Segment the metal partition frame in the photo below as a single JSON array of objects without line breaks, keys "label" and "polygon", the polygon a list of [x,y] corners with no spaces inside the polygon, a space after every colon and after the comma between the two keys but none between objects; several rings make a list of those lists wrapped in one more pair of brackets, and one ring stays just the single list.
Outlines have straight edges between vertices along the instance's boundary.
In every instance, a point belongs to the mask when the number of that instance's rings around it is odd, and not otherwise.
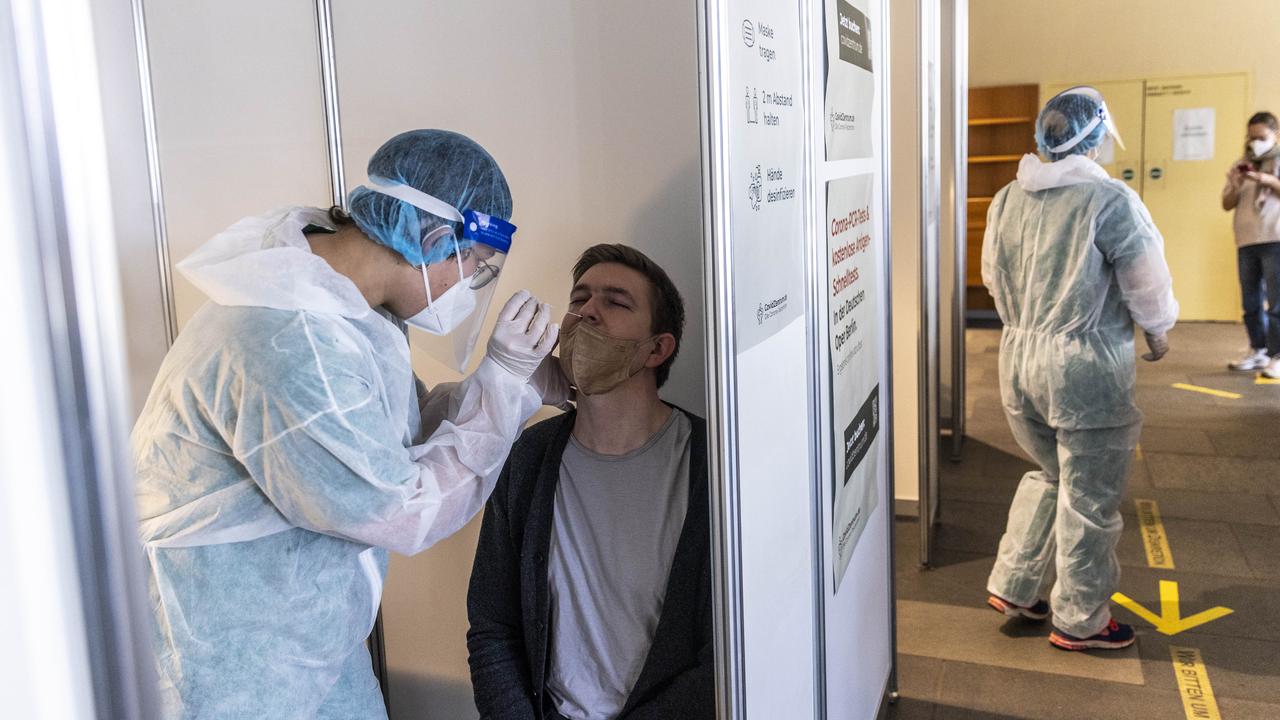
[{"label": "metal partition frame", "polygon": [[[20,147],[10,147],[27,176],[33,234],[22,240],[36,247],[35,287],[39,287],[42,315],[37,322],[48,327],[47,346],[69,514],[75,538],[75,558],[96,716],[110,718],[152,718],[159,717],[142,559],[138,548],[131,468],[126,454],[128,427],[123,332],[112,222],[108,156],[100,100],[92,18],[87,2],[54,3],[37,0],[0,0],[0,11],[10,20],[13,37],[0,44],[17,71]],[[56,30],[46,25],[46,8],[60,12]]]},{"label": "metal partition frame", "polygon": [[[724,58],[738,39],[730,14],[732,0],[698,0],[700,118],[702,143],[704,277],[708,440],[712,535],[712,575],[717,716],[723,720],[746,718],[742,535],[739,441],[736,423],[739,407],[732,257],[729,160],[731,131],[729,73]],[[818,478],[824,477],[818,469],[827,461],[821,436],[831,424],[824,414],[818,373],[826,372],[822,362],[823,314],[815,311],[826,283],[817,275],[824,259],[824,223],[816,222],[826,187],[819,170],[824,158],[822,134],[815,134],[812,113],[821,111],[822,98],[809,98],[814,76],[824,58],[824,47],[811,44],[815,26],[822,27],[823,0],[802,0],[799,22],[805,48],[803,74],[805,141],[803,188],[807,199],[805,241],[807,401],[815,435],[809,446],[810,460]],[[829,570],[823,551],[822,493],[816,491],[812,510],[815,552],[811,560],[815,590],[814,701],[811,718],[841,717],[845,709],[827,706],[825,638],[825,586],[822,575]],[[892,256],[887,250],[891,219],[890,173],[889,34],[877,39],[885,46],[877,89],[884,146],[877,169],[882,183],[882,235],[886,244],[884,288],[885,362],[892,368],[891,278]],[[891,662],[880,704],[897,700],[896,623],[893,562],[889,561],[885,578],[890,595],[888,614]],[[887,468],[883,496],[893,498],[893,434],[891,421],[884,426]],[[888,548],[893,548],[892,507],[886,507]],[[885,19],[891,11],[886,0],[880,4]],[[889,370],[886,391],[892,397],[892,374]],[[797,717],[806,717],[804,708],[797,707]]]},{"label": "metal partition frame", "polygon": [[951,0],[951,55],[949,59],[952,98],[953,170],[952,206],[954,215],[953,282],[953,300],[951,310],[951,460],[961,460],[966,429],[966,340],[965,331],[968,229],[967,195],[968,161],[968,26],[969,0]]},{"label": "metal partition frame", "polygon": [[[892,179],[892,119],[890,95],[891,86],[892,34],[887,31],[894,11],[890,0],[879,0],[878,5],[882,27],[887,28],[876,39],[882,48],[876,87],[882,146],[877,170],[882,200],[879,210],[882,228],[883,256],[883,282],[884,364],[887,369],[883,392],[891,401],[894,397],[893,326]],[[885,581],[889,596],[888,615],[890,667],[880,700],[880,718],[899,698],[896,599],[895,548],[896,524],[891,503],[887,508],[886,539],[890,554],[886,567]],[[817,629],[819,713],[815,717],[839,716],[841,708],[829,708],[827,688],[825,587],[818,576],[817,601]],[[881,490],[884,498],[893,499],[895,491],[895,423],[891,420],[881,425],[885,446],[885,480]],[[826,318],[816,309],[810,321],[810,366],[815,379],[827,372],[819,347],[829,339],[820,329]],[[822,436],[832,419],[829,413],[821,413],[821,382],[814,380],[812,389],[815,412],[815,463],[829,462]],[[825,264],[823,248],[826,229],[820,226],[812,230],[811,273]],[[814,508],[817,513],[815,575],[825,572],[828,560],[823,554],[822,508]],[[824,215],[825,185],[815,167],[812,191],[819,218]],[[815,136],[812,140],[815,164],[820,167],[825,159],[823,138]],[[827,291],[823,278],[811,278],[812,290],[810,300]],[[823,8],[822,0],[817,0],[805,6]],[[823,61],[821,45],[812,50]],[[820,26],[825,21],[809,19]],[[817,502],[824,500],[818,492]]]},{"label": "metal partition frame", "polygon": [[167,345],[171,347],[178,334],[178,326],[171,257],[160,163],[151,67],[145,16],[145,0],[130,0],[133,19],[145,144],[150,185],[153,226],[155,237],[161,298]]},{"label": "metal partition frame", "polygon": [[[893,296],[892,209],[892,119],[890,95],[891,83],[889,79],[892,65],[892,32],[884,32],[882,41],[885,64],[881,86],[883,93],[880,110],[883,141],[881,156],[883,237],[885,248],[885,296],[884,320],[887,331],[885,361],[889,370],[887,392],[889,398],[894,398],[894,378],[893,321],[892,300]],[[887,581],[890,594],[889,611],[890,643],[892,664],[886,690],[888,704],[895,704],[899,698],[897,621],[896,604],[897,599],[896,578],[896,523],[892,503],[888,509],[888,545],[891,555],[887,571]],[[884,490],[886,501],[891,503],[895,495],[896,481],[895,449],[896,437],[894,430],[895,422],[885,423],[886,443],[889,450],[886,454],[887,470]],[[892,22],[891,0],[883,0],[881,7],[887,21]]]},{"label": "metal partition frame", "polygon": [[940,159],[939,84],[940,0],[918,0],[919,71],[917,76],[918,124],[920,154],[919,179],[920,274],[919,279],[918,381],[919,395],[919,499],[920,563],[926,567],[932,563],[932,532],[938,506],[939,392],[939,230],[941,221],[938,168],[936,164]]},{"label": "metal partition frame", "polygon": [[325,119],[327,152],[332,205],[347,209],[342,138],[334,32],[332,17],[331,0],[315,0],[315,12],[322,87],[323,108]]},{"label": "metal partition frame", "polygon": [[[821,141],[815,136],[813,112],[817,102],[802,102],[805,153],[802,186],[807,205],[805,213],[806,354],[809,421],[813,431],[810,438],[809,455],[814,481],[825,484],[825,429],[830,421],[830,413],[823,401],[824,346],[827,340],[822,324],[825,319],[823,296],[826,291],[826,279],[819,269],[825,267],[825,222],[818,220],[824,216],[826,190],[818,171],[825,159],[825,138]],[[812,498],[810,517],[813,547],[812,566],[814,629],[814,717],[828,718],[825,569],[827,560],[824,550],[824,499],[822,489],[810,483]],[[825,7],[822,0],[801,0],[800,37],[804,47],[801,88],[806,96],[815,87],[812,76],[815,68],[825,65],[825,46],[813,41],[815,23],[820,32],[823,26]]]},{"label": "metal partition frame", "polygon": [[727,196],[730,186],[727,157],[728,115],[722,111],[730,101],[719,60],[728,32],[722,0],[700,0],[697,7],[700,120],[702,143],[704,277],[708,447],[708,466],[710,481],[713,616],[714,624],[717,717],[723,720],[745,716],[744,668],[741,662],[743,605],[741,583],[740,528],[737,458],[737,438],[731,421],[737,413],[733,295],[729,248],[730,211]]},{"label": "metal partition frame", "polygon": [[[950,322],[950,459],[959,460],[963,449],[965,429],[965,381],[966,359],[965,330],[967,217],[968,93],[968,0],[947,0],[946,9],[950,11],[950,56],[942,57],[943,0],[918,0],[920,50],[916,92],[919,100],[920,186],[920,312],[918,376],[919,390],[919,468],[920,564],[931,566],[933,530],[940,509],[939,462],[942,432],[939,418],[941,411],[940,377],[941,369],[940,319],[945,314],[941,295],[940,240],[942,221],[941,161],[953,163],[951,192],[953,248],[953,297],[945,310]],[[942,65],[948,78],[953,115],[950,127],[941,127]],[[942,158],[940,136],[943,131],[954,135],[951,157]]]}]

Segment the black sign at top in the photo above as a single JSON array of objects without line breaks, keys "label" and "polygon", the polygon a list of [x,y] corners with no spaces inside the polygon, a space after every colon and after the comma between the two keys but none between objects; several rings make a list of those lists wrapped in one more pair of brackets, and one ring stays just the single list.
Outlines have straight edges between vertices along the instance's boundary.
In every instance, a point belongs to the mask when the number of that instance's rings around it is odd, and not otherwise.
[{"label": "black sign at top", "polygon": [[839,44],[839,53],[840,59],[869,71],[872,71],[869,43],[869,30],[866,15],[846,0],[837,0],[836,16]]}]

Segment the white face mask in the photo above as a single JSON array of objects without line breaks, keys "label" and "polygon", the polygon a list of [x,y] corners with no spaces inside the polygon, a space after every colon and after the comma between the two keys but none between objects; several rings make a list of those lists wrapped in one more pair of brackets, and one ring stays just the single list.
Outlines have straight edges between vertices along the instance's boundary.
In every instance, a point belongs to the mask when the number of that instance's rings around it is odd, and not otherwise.
[{"label": "white face mask", "polygon": [[440,336],[447,335],[460,325],[476,308],[476,295],[467,279],[463,276],[461,263],[458,263],[460,280],[438,298],[432,299],[426,264],[421,268],[428,299],[428,306],[414,316],[404,319],[406,323],[431,334]]},{"label": "white face mask", "polygon": [[1276,138],[1268,139],[1254,139],[1249,142],[1249,147],[1255,157],[1262,156],[1271,150],[1276,144]]}]

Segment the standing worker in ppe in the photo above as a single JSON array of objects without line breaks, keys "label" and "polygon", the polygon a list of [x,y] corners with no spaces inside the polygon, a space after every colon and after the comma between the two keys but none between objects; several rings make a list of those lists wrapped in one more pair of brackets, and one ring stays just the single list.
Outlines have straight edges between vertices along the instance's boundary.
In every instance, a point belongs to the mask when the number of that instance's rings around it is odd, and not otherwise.
[{"label": "standing worker in ppe", "polygon": [[132,436],[160,681],[164,716],[212,718],[386,718],[386,712],[365,644],[379,606],[388,550],[411,555],[458,530],[483,507],[516,435],[543,401],[530,382],[558,338],[548,307],[521,291],[503,308],[480,367],[460,383],[426,392],[416,386],[402,321],[434,335],[457,337],[446,360],[464,367],[512,234],[510,189],[495,161],[475,142],[455,133],[422,130],[403,133],[380,147],[368,164],[370,183],[349,194],[350,214],[299,207],[239,221],[179,264],[180,271],[211,300],[191,318],[166,357]]},{"label": "standing worker in ppe", "polygon": [[[1110,178],[1096,160],[1106,136],[1120,142],[1100,93],[1091,88],[1073,88],[1049,100],[1037,119],[1036,141],[1048,164],[1031,154],[1022,158],[1016,180],[996,194],[990,207],[982,257],[982,275],[1004,324],[999,361],[1002,402],[1015,440],[1041,468],[1024,475],[1013,501],[995,565],[988,582],[989,604],[1006,615],[1042,620],[1052,611],[1055,629],[1049,640],[1061,649],[1120,648],[1134,643],[1133,628],[1112,621],[1109,600],[1120,580],[1115,548],[1123,526],[1119,506],[1140,431],[1141,414],[1135,404],[1134,322],[1143,329],[1150,352],[1142,357],[1155,362],[1168,351],[1166,335],[1178,315],[1160,234],[1137,195],[1122,182]],[[1058,574],[1049,603],[1039,595],[1052,561]]]}]

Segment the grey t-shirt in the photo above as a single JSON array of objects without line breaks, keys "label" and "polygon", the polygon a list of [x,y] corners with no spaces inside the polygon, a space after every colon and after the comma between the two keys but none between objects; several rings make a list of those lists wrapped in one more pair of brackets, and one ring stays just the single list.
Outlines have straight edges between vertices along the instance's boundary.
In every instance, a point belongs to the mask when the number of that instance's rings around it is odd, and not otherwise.
[{"label": "grey t-shirt", "polygon": [[571,439],[562,456],[548,563],[551,620],[550,665],[547,687],[559,713],[571,720],[613,719],[621,711],[644,665],[661,613],[670,569],[688,507],[690,421],[681,411],[673,410],[671,418],[643,447],[623,456],[598,455]]}]

